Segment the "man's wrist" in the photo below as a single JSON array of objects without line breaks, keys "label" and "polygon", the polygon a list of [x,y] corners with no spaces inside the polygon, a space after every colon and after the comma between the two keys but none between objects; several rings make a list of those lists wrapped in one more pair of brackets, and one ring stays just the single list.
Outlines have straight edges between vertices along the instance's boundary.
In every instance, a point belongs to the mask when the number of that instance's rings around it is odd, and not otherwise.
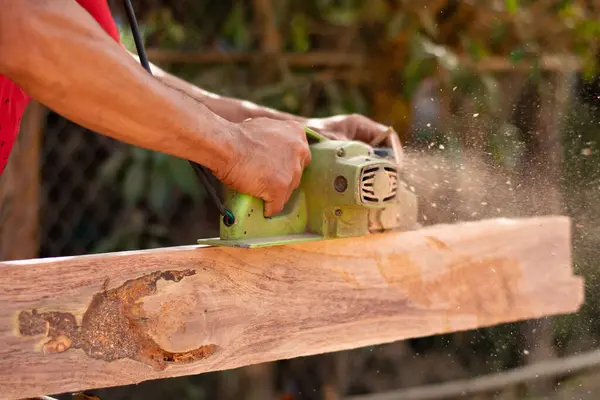
[{"label": "man's wrist", "polygon": [[203,109],[202,112],[197,113],[196,130],[193,140],[196,141],[187,149],[202,149],[202,151],[189,154],[188,159],[204,166],[217,175],[226,170],[233,160],[236,149],[236,139],[238,136],[239,128],[238,124],[229,121],[212,112],[207,108],[200,105]]},{"label": "man's wrist", "polygon": [[[156,97],[167,101],[161,101],[163,108],[160,112],[170,120],[167,124],[171,129],[168,141],[164,139],[152,146],[160,148],[162,152],[178,156],[199,164],[215,172],[220,171],[231,162],[235,148],[235,139],[238,128],[236,124],[226,120],[210,110],[207,106],[177,89],[156,81],[154,87],[161,93]],[[156,132],[155,137],[161,137],[160,132]]]}]

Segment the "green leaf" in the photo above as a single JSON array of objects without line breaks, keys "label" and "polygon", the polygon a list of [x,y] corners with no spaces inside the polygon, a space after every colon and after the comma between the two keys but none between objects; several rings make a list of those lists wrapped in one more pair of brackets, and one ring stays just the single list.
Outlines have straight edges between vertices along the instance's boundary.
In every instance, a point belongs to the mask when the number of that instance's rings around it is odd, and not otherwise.
[{"label": "green leaf", "polygon": [[247,28],[246,27],[243,2],[236,2],[225,23],[223,30],[223,34],[230,39],[231,39],[235,46],[241,48],[246,48],[250,41]]},{"label": "green leaf", "polygon": [[310,46],[308,30],[308,24],[306,16],[303,14],[297,14],[292,18],[291,25],[291,38],[293,46],[293,51],[303,52],[308,50]]},{"label": "green leaf", "polygon": [[387,23],[386,30],[387,39],[392,39],[396,37],[401,34],[401,32],[405,29],[407,24],[406,20],[407,20],[405,12],[397,12],[389,18]]},{"label": "green leaf", "polygon": [[525,58],[525,54],[526,54],[524,47],[520,46],[510,52],[510,56],[509,57],[512,63],[515,64],[521,61]]},{"label": "green leaf", "polygon": [[487,56],[488,52],[483,43],[481,43],[478,39],[474,38],[475,39],[469,39],[468,42],[468,51],[471,56],[474,60],[479,60]]},{"label": "green leaf", "polygon": [[118,251],[122,250],[122,245],[123,241],[129,234],[128,228],[117,228],[108,236],[99,241],[90,251],[92,253],[104,253],[109,252]]},{"label": "green leaf", "polygon": [[488,38],[488,42],[492,47],[500,45],[504,40],[506,36],[507,32],[507,25],[498,20],[490,21],[490,37]]},{"label": "green leaf", "polygon": [[286,92],[283,96],[282,100],[284,105],[287,109],[293,110],[298,108],[300,102],[297,95],[294,92],[290,91],[286,91]]},{"label": "green leaf", "polygon": [[330,22],[335,25],[342,26],[350,26],[357,23],[359,20],[361,15],[359,10],[340,7],[330,7],[324,14],[326,19]]},{"label": "green leaf", "polygon": [[108,158],[102,165],[99,172],[99,179],[104,182],[115,181],[119,173],[125,165],[127,158],[127,154],[123,151],[117,151]]},{"label": "green leaf", "polygon": [[531,79],[533,83],[538,84],[541,82],[542,78],[542,70],[539,57],[534,57],[532,61],[532,69],[531,69],[529,74]]},{"label": "green leaf", "polygon": [[516,13],[517,10],[519,6],[519,1],[517,0],[505,0],[505,5],[508,12],[513,14]]},{"label": "green leaf", "polygon": [[500,126],[495,132],[492,132],[487,136],[488,140],[488,150],[491,152],[494,159],[499,165],[514,171],[520,164],[526,155],[525,150],[525,144],[519,137],[519,130],[513,125],[506,123]]},{"label": "green leaf", "polygon": [[127,171],[122,184],[122,188],[125,201],[130,206],[136,205],[144,195],[144,189],[147,176],[145,164],[139,163],[134,163]]},{"label": "green leaf", "polygon": [[158,152],[153,152],[152,156],[153,164],[157,167],[163,167],[167,165],[168,160],[171,156],[168,155],[164,153]]},{"label": "green leaf", "polygon": [[200,183],[191,165],[185,160],[173,157],[170,157],[166,165],[168,173],[175,184],[181,191],[190,196],[196,200],[200,199],[202,193],[200,189]]},{"label": "green leaf", "polygon": [[404,95],[408,98],[410,98],[423,80],[424,79],[434,74],[438,64],[438,59],[431,56],[423,59],[411,59],[406,66],[403,72],[405,81],[404,88]]},{"label": "green leaf", "polygon": [[171,195],[170,186],[166,174],[167,172],[155,167],[151,176],[150,185],[149,201],[151,209],[158,214],[162,214],[168,205]]},{"label": "green leaf", "polygon": [[134,161],[142,163],[146,161],[150,156],[151,152],[148,150],[138,147],[133,147],[132,146],[131,151]]},{"label": "green leaf", "polygon": [[119,251],[119,243],[121,238],[118,234],[114,234],[110,236],[99,241],[90,251],[90,253],[94,254],[110,252]]},{"label": "green leaf", "polygon": [[582,64],[582,74],[585,81],[591,81],[596,75],[598,71],[598,64],[596,56],[594,52],[589,52],[583,57]]}]

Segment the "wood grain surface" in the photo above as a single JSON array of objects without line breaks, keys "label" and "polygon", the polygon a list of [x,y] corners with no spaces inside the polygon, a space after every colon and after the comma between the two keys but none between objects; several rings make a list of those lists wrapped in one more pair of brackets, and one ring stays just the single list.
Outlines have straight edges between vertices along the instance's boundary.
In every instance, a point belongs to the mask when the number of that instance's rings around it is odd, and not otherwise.
[{"label": "wood grain surface", "polygon": [[269,361],[323,353],[558,314],[576,312],[583,301],[583,281],[572,272],[570,220],[564,216],[510,220],[504,219],[435,226],[411,232],[383,234],[259,249],[242,249],[193,246],[144,251],[0,263],[0,398],[18,398],[137,383],[146,380],[194,374],[239,367]]}]

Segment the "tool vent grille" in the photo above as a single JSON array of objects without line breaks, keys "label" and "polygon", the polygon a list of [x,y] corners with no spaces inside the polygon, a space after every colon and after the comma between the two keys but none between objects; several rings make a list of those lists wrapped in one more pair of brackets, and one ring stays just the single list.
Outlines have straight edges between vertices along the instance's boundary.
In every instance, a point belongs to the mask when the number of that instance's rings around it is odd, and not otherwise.
[{"label": "tool vent grille", "polygon": [[398,184],[398,170],[388,164],[381,164],[379,165],[373,165],[366,167],[361,171],[360,186],[360,198],[362,203],[367,204],[385,204],[393,201],[396,196]]}]

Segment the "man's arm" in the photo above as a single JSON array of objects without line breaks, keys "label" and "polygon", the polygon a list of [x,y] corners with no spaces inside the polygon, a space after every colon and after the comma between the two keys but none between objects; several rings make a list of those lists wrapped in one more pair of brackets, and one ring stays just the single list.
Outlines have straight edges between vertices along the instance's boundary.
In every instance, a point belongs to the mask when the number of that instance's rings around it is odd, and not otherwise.
[{"label": "man's arm", "polygon": [[[152,73],[165,84],[173,88],[182,92],[205,105],[215,113],[231,122],[241,122],[249,118],[258,118],[263,117],[278,120],[290,120],[305,124],[307,120],[306,118],[255,104],[249,101],[222,96],[209,92],[163,70],[150,62]],[[131,56],[139,63],[139,56],[130,52]]]},{"label": "man's arm", "polygon": [[220,169],[231,153],[231,137],[234,133],[233,126],[229,121],[214,115],[208,108],[169,88],[147,74],[98,25],[89,14],[74,1],[25,1],[15,2],[6,1],[0,14],[0,72],[15,82],[34,98],[70,120],[117,139],[134,145],[165,152],[202,163],[211,169]]},{"label": "man's arm", "polygon": [[[335,139],[354,139],[370,143],[377,137],[388,130],[388,127],[357,114],[335,116],[327,118],[307,118],[266,107],[248,101],[222,96],[209,92],[190,83],[163,70],[150,62],[152,73],[167,85],[184,93],[205,105],[218,115],[232,122],[240,122],[250,118],[264,117],[279,120],[295,121],[319,131],[326,136]],[[130,53],[135,60],[139,63],[139,58],[136,54]],[[391,145],[390,141],[386,140],[387,144]]]},{"label": "man's arm", "polygon": [[234,123],[213,113],[208,107],[170,87],[150,75],[113,40],[107,35],[89,14],[74,1],[56,0],[0,0],[0,72],[16,83],[32,97],[67,118],[94,131],[127,143],[194,161],[211,169],[222,182],[240,191],[266,200],[266,216],[280,211],[294,188],[298,185],[302,171],[311,158],[302,126],[298,123],[269,120],[256,120],[252,122]]}]

